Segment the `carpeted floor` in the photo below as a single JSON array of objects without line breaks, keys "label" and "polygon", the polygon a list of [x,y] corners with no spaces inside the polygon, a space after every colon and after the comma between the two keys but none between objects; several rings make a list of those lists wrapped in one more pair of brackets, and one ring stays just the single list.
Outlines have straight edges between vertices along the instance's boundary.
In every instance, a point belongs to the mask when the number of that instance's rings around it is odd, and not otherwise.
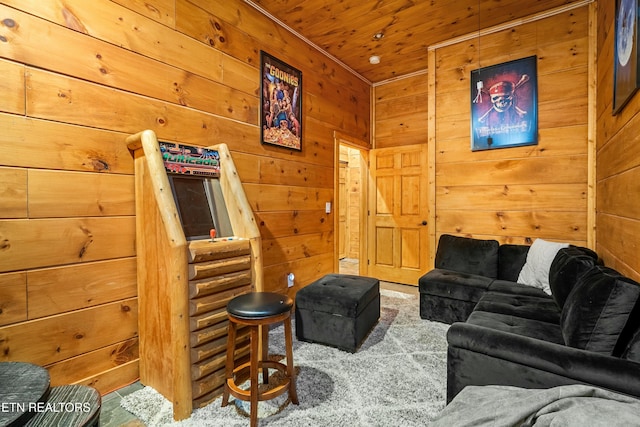
[{"label": "carpeted floor", "polygon": [[[297,382],[299,405],[290,404],[286,393],[275,399],[259,403],[259,426],[270,426],[424,426],[444,409],[446,388],[446,333],[448,325],[419,319],[418,296],[385,290],[381,290],[381,319],[357,352],[353,354],[318,344],[300,342],[294,339],[294,362],[298,373]],[[249,404],[232,400],[228,407],[222,408],[220,397],[204,408],[195,410],[190,419],[177,423],[172,421],[172,405],[149,386],[122,399],[121,405],[144,421],[148,427],[165,426],[248,426]],[[284,338],[281,326],[270,332],[270,354],[284,355]]]}]

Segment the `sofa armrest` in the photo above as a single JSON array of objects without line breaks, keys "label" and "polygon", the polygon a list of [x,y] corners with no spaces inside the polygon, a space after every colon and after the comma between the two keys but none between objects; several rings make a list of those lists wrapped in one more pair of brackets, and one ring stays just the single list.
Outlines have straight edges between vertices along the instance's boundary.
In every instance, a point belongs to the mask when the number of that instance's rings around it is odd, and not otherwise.
[{"label": "sofa armrest", "polygon": [[529,388],[546,388],[571,384],[589,384],[636,397],[640,397],[640,363],[557,344],[467,323],[454,323],[447,332],[448,348],[447,377],[447,398],[448,402],[467,385],[508,385]]}]

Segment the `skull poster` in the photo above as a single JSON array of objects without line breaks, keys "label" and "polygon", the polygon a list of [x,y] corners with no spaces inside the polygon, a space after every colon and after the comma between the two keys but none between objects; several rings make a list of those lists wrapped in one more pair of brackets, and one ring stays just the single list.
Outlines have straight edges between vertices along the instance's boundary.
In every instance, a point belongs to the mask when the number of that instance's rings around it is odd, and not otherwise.
[{"label": "skull poster", "polygon": [[475,151],[537,144],[538,119],[537,100],[537,56],[533,56],[471,71],[471,150]]}]

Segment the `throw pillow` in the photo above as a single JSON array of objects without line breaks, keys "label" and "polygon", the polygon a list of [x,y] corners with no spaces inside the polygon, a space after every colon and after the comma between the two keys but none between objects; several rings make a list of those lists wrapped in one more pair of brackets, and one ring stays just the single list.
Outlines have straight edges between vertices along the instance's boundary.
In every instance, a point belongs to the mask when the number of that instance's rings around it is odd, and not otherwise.
[{"label": "throw pillow", "polygon": [[551,265],[558,251],[569,246],[567,243],[559,243],[546,241],[542,239],[536,239],[531,246],[528,252],[526,261],[518,277],[517,282],[542,289],[545,292],[551,296],[551,292],[549,282],[549,273]]}]

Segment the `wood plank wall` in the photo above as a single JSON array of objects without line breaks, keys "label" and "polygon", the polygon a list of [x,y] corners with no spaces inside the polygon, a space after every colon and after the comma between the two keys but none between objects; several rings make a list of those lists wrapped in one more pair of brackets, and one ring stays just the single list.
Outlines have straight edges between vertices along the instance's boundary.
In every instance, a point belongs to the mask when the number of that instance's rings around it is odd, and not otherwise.
[{"label": "wood plank wall", "polygon": [[427,88],[428,80],[426,72],[416,75],[383,83],[374,86],[374,148],[385,148],[397,146],[427,143],[427,126],[428,122],[427,111],[428,92]]},{"label": "wood plank wall", "polygon": [[[374,88],[375,110],[375,148],[427,142],[426,120],[436,129],[429,129],[435,136],[435,223],[431,232],[437,237],[444,233],[499,240],[504,243],[530,243],[536,238],[567,242],[585,246],[587,242],[588,114],[587,110],[589,41],[588,37],[589,7],[581,7],[558,15],[519,25],[477,38],[435,48],[435,94],[435,112],[427,110],[427,89],[429,74],[390,82]],[[474,152],[470,151],[470,74],[472,70],[532,55],[538,56],[539,144],[534,146]],[[411,118],[419,119],[421,123],[414,123]]]},{"label": "wood plank wall", "polygon": [[596,182],[597,196],[596,209],[597,249],[607,265],[640,282],[640,110],[640,94],[636,93],[620,113],[612,115],[614,73],[615,19],[615,2],[598,2],[597,44],[598,48],[597,109],[597,145]]},{"label": "wood plank wall", "polygon": [[[137,304],[133,161],[124,141],[126,136],[147,128],[155,131],[160,139],[202,146],[227,142],[262,231],[266,290],[290,292],[333,270],[333,214],[324,213],[325,203],[333,200],[334,158],[334,130],[369,142],[370,86],[239,0],[150,0],[143,2],[123,0],[3,0],[0,5],[0,91],[0,232],[0,360],[21,360],[48,366],[54,384],[81,383],[95,385],[103,394],[138,378]],[[259,124],[260,50],[265,50],[303,71],[304,121],[303,152],[261,145]],[[286,290],[286,273],[295,272],[296,288]]]}]

